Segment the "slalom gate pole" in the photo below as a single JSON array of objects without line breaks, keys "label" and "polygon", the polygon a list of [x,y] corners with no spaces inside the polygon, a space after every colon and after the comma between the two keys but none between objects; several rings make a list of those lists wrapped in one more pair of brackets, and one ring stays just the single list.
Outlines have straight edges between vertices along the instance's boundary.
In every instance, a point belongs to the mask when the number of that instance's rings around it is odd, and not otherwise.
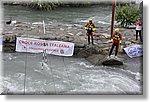
[{"label": "slalom gate pole", "polygon": [[113,0],[112,1],[112,14],[111,27],[111,39],[112,37],[114,25],[115,15],[115,7],[116,3],[115,2],[117,1]]}]

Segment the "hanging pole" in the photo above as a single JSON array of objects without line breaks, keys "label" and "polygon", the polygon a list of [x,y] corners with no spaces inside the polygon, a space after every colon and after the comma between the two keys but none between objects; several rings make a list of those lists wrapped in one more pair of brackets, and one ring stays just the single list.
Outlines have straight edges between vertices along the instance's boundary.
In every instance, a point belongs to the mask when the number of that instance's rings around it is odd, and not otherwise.
[{"label": "hanging pole", "polygon": [[[43,71],[43,66],[45,62],[47,64],[48,61],[46,53],[46,48],[43,50],[42,63],[42,69]],[[45,37],[44,37],[46,33],[45,27],[45,23],[43,19],[43,36],[45,40]],[[44,47],[46,47],[46,42],[45,44],[44,42]]]},{"label": "hanging pole", "polygon": [[114,25],[115,15],[115,0],[112,0],[112,14],[111,27],[111,39],[112,37]]},{"label": "hanging pole", "polygon": [[45,23],[43,19],[43,32],[45,36]]}]

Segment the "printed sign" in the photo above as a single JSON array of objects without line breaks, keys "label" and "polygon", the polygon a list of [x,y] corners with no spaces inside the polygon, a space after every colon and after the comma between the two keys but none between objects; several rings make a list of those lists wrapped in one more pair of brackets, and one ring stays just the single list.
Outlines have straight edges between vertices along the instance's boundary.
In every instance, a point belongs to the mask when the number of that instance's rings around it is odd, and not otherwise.
[{"label": "printed sign", "polygon": [[61,56],[72,56],[74,51],[74,43],[67,42],[57,41],[52,41],[42,40],[30,38],[25,38],[17,37],[16,46],[16,51],[19,52],[25,52],[36,53],[40,53],[44,51],[45,49],[47,54],[51,54]]},{"label": "printed sign", "polygon": [[2,49],[3,43],[2,45],[3,41],[3,39],[1,35],[0,38],[0,51],[2,51]]},{"label": "printed sign", "polygon": [[135,45],[128,47],[124,48],[124,49],[128,56],[132,58],[135,57],[142,56],[143,54],[143,46],[141,45]]}]

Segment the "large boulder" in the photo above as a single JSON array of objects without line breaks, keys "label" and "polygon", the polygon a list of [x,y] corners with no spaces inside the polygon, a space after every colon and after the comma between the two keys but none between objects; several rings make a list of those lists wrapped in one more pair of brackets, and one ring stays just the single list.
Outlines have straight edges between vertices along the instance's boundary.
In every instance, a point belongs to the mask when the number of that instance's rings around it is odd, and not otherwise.
[{"label": "large boulder", "polygon": [[15,52],[15,43],[5,43],[3,46],[3,52],[7,52],[12,53],[10,52]]},{"label": "large boulder", "polygon": [[[80,50],[78,50],[77,55],[77,57],[86,58],[92,55],[93,54],[98,54],[99,52],[99,51],[96,46],[92,45],[88,46],[83,45],[85,46],[82,48],[80,46]],[[76,45],[75,49],[77,47]]]},{"label": "large boulder", "polygon": [[102,54],[93,54],[93,55],[86,58],[86,60],[90,62],[95,65],[99,65],[97,66],[102,65],[101,61],[105,58],[106,55]]},{"label": "large boulder", "polygon": [[123,62],[119,60],[115,59],[107,59],[103,61],[102,64],[103,65],[109,66],[118,65],[123,65]]},{"label": "large boulder", "polygon": [[91,56],[90,56],[87,58],[86,59],[90,62],[96,66],[104,65],[109,66],[119,65],[123,65],[123,61],[119,58],[115,58],[114,56],[109,57],[111,58],[105,57],[108,55],[100,54],[96,54]]}]

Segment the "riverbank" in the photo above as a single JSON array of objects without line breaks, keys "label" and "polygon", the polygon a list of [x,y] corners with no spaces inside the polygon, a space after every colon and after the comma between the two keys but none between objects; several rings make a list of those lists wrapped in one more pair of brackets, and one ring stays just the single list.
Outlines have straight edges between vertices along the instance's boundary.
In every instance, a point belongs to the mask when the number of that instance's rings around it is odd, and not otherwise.
[{"label": "riverbank", "polygon": [[[46,24],[46,35],[43,35],[43,27],[42,22],[17,22],[14,24],[8,25],[4,24],[4,28],[2,34],[4,39],[2,59],[4,70],[4,75],[0,78],[2,78],[4,82],[2,82],[3,90],[2,94],[44,94],[48,95],[53,94],[142,94],[142,88],[143,84],[142,75],[142,63],[143,57],[133,58],[129,58],[122,49],[119,51],[118,58],[122,59],[124,66],[103,66],[100,61],[107,57],[111,45],[110,38],[110,28],[97,26],[97,30],[94,37],[94,45],[87,45],[87,39],[86,32],[84,29],[84,25],[78,24],[64,24],[52,23]],[[16,37],[26,37],[40,39],[55,40],[71,42],[75,43],[75,49],[73,57],[64,57],[49,55],[47,55],[48,59],[48,64],[45,64],[43,70],[42,70],[41,62],[42,54],[21,53],[15,52],[15,41]],[[128,29],[120,28],[123,36],[122,48],[135,44],[143,44],[139,42],[140,41],[135,42],[135,36],[134,29]],[[24,69],[26,65],[27,67],[26,93],[24,91],[24,75],[25,77]]]},{"label": "riverbank", "polygon": [[[101,58],[97,57],[97,59],[103,59],[105,55],[105,57],[107,57],[111,46],[110,35],[110,27],[103,27],[97,26],[97,30],[94,34],[94,45],[87,45],[87,39],[86,32],[84,29],[84,25],[78,24],[63,24],[53,23],[45,24],[46,28],[45,27],[46,33],[47,34],[43,34],[43,23],[41,22],[16,22],[16,23],[8,25],[4,23],[4,28],[2,33],[3,37],[4,44],[3,45],[3,52],[15,52],[15,47],[16,37],[23,37],[39,39],[54,40],[59,41],[70,42],[75,43],[75,46],[74,57],[87,58],[87,60],[88,60],[94,64],[96,64],[97,61],[92,60],[89,59],[93,59],[89,57],[96,55],[94,54],[100,54]],[[119,52],[119,56],[121,56],[125,54],[125,53],[123,50],[123,48],[136,44],[138,44],[142,45],[143,44],[139,41],[135,41],[135,31],[134,29],[130,29],[120,28],[120,30],[123,35],[123,40],[121,46],[121,48]]]}]

